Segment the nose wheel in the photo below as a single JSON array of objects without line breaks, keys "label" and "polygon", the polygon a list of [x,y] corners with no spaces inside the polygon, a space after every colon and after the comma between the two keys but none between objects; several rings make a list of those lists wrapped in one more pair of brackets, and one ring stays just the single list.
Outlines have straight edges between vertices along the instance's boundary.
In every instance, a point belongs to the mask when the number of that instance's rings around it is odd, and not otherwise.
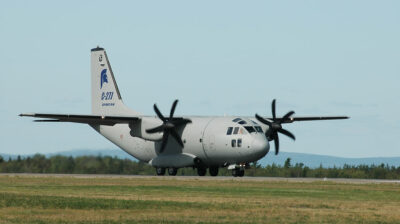
[{"label": "nose wheel", "polygon": [[244,175],[245,170],[240,168],[236,168],[232,170],[232,176],[235,177],[243,177]]}]

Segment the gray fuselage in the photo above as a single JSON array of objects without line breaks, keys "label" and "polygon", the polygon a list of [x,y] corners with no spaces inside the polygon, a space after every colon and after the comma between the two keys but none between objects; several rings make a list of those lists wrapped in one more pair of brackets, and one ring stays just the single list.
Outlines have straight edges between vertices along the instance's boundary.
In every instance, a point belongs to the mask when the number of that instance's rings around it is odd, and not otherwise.
[{"label": "gray fuselage", "polygon": [[[240,124],[234,121],[238,117],[190,117],[191,123],[180,129],[180,133],[184,144],[184,148],[180,147],[174,139],[169,140],[163,155],[173,155],[185,153],[193,155],[201,160],[206,166],[222,166],[230,164],[235,164],[246,163],[256,161],[265,156],[269,150],[269,146],[268,141],[262,131],[257,131],[255,127],[260,130],[260,125],[253,121],[245,118],[240,118],[240,122],[246,124]],[[92,127],[98,132],[125,151],[139,160],[144,162],[148,162],[160,155],[159,154],[160,142],[145,140],[141,138],[132,136],[130,127],[126,124],[118,124],[114,126],[97,125]],[[147,119],[155,119],[151,123],[159,123],[160,119],[153,117],[147,117]],[[230,126],[232,130],[230,134],[227,133]]]}]

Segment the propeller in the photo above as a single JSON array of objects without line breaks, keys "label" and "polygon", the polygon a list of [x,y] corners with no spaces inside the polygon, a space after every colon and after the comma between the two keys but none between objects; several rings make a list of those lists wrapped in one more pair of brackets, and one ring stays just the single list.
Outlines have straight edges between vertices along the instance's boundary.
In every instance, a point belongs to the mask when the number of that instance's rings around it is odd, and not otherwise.
[{"label": "propeller", "polygon": [[274,140],[275,146],[275,154],[276,156],[279,152],[279,137],[278,133],[280,133],[294,140],[295,140],[295,136],[290,132],[287,130],[282,128],[282,122],[286,121],[287,120],[295,113],[294,111],[290,111],[287,113],[281,118],[276,119],[276,101],[275,98],[272,102],[272,117],[273,115],[272,122],[268,120],[267,120],[257,114],[255,116],[257,120],[264,124],[269,126],[268,132],[267,130],[265,134],[269,141]]},{"label": "propeller", "polygon": [[162,153],[163,152],[168,141],[169,136],[171,135],[178,143],[183,149],[184,145],[183,142],[177,131],[178,128],[185,125],[192,122],[191,121],[191,120],[183,118],[175,118],[173,117],[178,101],[179,100],[175,100],[171,108],[170,115],[168,118],[164,117],[158,108],[156,104],[154,104],[154,110],[159,118],[163,121],[163,124],[154,128],[148,129],[145,131],[150,134],[159,132],[163,132],[162,142],[161,144],[160,153]]}]

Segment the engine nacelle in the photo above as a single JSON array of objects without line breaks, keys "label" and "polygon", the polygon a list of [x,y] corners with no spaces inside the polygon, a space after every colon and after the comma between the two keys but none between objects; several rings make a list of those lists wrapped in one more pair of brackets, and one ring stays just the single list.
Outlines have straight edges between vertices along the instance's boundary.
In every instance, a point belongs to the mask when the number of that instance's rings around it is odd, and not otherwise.
[{"label": "engine nacelle", "polygon": [[150,134],[145,131],[149,129],[153,128],[162,124],[160,120],[156,118],[149,117],[147,118],[142,118],[139,120],[132,122],[129,125],[130,130],[131,128],[130,135],[134,137],[138,137],[149,141],[160,141],[162,140],[163,132]]}]

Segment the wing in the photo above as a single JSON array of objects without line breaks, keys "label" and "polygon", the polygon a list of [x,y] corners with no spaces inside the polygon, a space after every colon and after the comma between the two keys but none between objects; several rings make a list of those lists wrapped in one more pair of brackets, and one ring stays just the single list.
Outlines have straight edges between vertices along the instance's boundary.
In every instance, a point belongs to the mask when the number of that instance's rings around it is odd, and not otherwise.
[{"label": "wing", "polygon": [[33,120],[36,122],[68,122],[81,123],[95,125],[107,125],[112,126],[119,123],[129,123],[133,121],[136,121],[140,119],[139,117],[115,116],[111,116],[89,115],[85,115],[63,114],[43,114],[36,113],[32,114],[21,114],[18,116],[23,116],[41,118],[47,118],[44,120]]},{"label": "wing", "polygon": [[[349,117],[345,116],[327,116],[325,117],[290,117],[285,119],[283,118],[276,118],[276,121],[280,121],[282,123],[291,123],[297,121],[309,121],[326,120],[334,120],[345,119],[349,119]],[[272,121],[274,119],[270,118],[264,118]]]}]

